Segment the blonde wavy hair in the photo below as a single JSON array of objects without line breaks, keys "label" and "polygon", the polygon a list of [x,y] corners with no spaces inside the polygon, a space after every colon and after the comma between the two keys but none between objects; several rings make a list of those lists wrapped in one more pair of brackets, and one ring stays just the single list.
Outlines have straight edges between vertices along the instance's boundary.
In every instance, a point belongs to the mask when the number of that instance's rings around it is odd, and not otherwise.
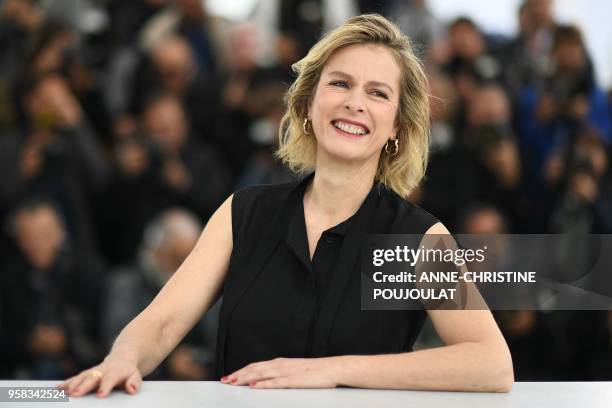
[{"label": "blonde wavy hair", "polygon": [[291,67],[298,76],[284,97],[286,111],[281,121],[279,131],[279,147],[275,154],[293,171],[302,174],[315,169],[316,139],[312,136],[305,133],[302,126],[313,98],[323,67],[333,53],[343,47],[354,44],[373,44],[386,46],[396,59],[401,71],[399,103],[395,120],[399,149],[397,155],[388,155],[382,148],[375,179],[405,198],[424,176],[428,158],[429,118],[429,90],[428,81],[421,62],[413,52],[410,39],[402,33],[396,25],[380,15],[368,14],[350,18],[341,26],[328,33],[312,47],[306,56]]}]

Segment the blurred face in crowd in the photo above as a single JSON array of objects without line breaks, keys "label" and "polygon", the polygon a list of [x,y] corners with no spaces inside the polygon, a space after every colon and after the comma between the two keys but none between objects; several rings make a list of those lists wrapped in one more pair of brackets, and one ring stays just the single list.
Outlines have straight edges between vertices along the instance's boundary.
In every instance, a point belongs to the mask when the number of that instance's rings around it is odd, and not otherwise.
[{"label": "blurred face in crowd", "polygon": [[181,210],[169,210],[164,217],[165,231],[165,235],[163,241],[159,247],[154,251],[154,255],[160,270],[169,276],[175,272],[188,255],[195,245],[200,233],[200,228],[191,217]]},{"label": "blurred face in crowd", "polygon": [[189,44],[182,37],[175,37],[166,40],[159,44],[153,49],[152,54],[153,61],[158,72],[161,78],[163,88],[167,91],[176,95],[182,95],[187,89],[191,83],[195,75],[195,61]]},{"label": "blurred face in crowd", "polygon": [[568,39],[557,44],[552,51],[552,58],[556,66],[557,71],[560,72],[573,73],[582,71],[586,65],[586,58],[582,44],[578,39],[574,40]]},{"label": "blurred face in crowd", "polygon": [[499,270],[501,268],[506,257],[510,252],[510,243],[507,235],[498,235],[509,233],[505,222],[499,211],[492,207],[485,207],[473,212],[463,221],[462,234],[488,235],[487,240],[487,255],[483,262],[475,263],[471,265],[476,271]]},{"label": "blurred face in crowd", "polygon": [[197,234],[184,233],[182,234],[175,234],[167,238],[163,245],[156,251],[156,258],[160,267],[160,269],[170,275],[176,271],[194,247],[198,237]]},{"label": "blurred face in crowd", "polygon": [[229,65],[234,69],[241,72],[248,72],[255,68],[256,64],[256,42],[257,30],[255,24],[245,23],[235,25],[230,34],[228,53]]},{"label": "blurred face in crowd", "polygon": [[478,211],[477,211],[465,220],[463,233],[468,234],[501,234],[506,232],[504,221],[498,212],[492,208],[484,208]]},{"label": "blurred face in crowd", "polygon": [[518,17],[520,32],[523,33],[529,34],[533,33],[535,27],[531,20],[529,12],[527,7],[520,7]]},{"label": "blurred face in crowd", "polygon": [[370,44],[353,44],[337,50],[329,59],[323,69],[308,112],[317,142],[317,162],[324,158],[330,157],[336,160],[359,162],[369,161],[376,167],[382,148],[389,139],[396,136],[395,120],[398,107],[401,71],[391,51],[383,46]]},{"label": "blurred face in crowd", "polygon": [[285,67],[289,67],[295,62],[299,59],[300,52],[300,48],[299,44],[296,39],[292,36],[283,34],[280,34],[277,39],[276,48],[277,53],[277,57],[279,61],[279,65]]},{"label": "blurred face in crowd", "polygon": [[504,124],[510,122],[510,108],[508,100],[502,89],[497,86],[485,86],[476,90],[474,97],[472,98],[468,107],[468,123],[470,127],[476,127],[493,124]]},{"label": "blurred face in crowd", "polygon": [[46,270],[52,266],[57,256],[59,250],[64,240],[65,235],[63,227],[55,210],[49,206],[43,205],[31,210],[22,210],[18,212],[15,218],[15,237],[17,245],[31,264],[40,270]]},{"label": "blurred face in crowd", "polygon": [[54,36],[48,44],[37,53],[32,62],[31,70],[38,75],[60,71],[64,63],[64,55],[67,49],[75,45],[76,41],[76,38],[74,34],[68,30],[66,30],[54,34]]},{"label": "blurred face in crowd", "polygon": [[195,20],[199,20],[203,19],[205,15],[204,13],[203,2],[200,0],[177,0],[176,2],[183,15],[191,19]]},{"label": "blurred face in crowd", "polygon": [[173,98],[169,97],[158,100],[154,102],[146,108],[143,119],[143,124],[147,137],[165,153],[172,154],[177,154],[183,146],[187,137],[187,120],[183,109],[179,101]]},{"label": "blurred face in crowd", "polygon": [[552,4],[552,0],[528,0],[526,4],[525,10],[531,23],[537,28],[541,27],[546,26],[553,22]]},{"label": "blurred face in crowd", "polygon": [[483,53],[485,46],[484,40],[481,34],[472,25],[465,23],[457,23],[451,29],[449,35],[449,42],[451,50],[451,54],[462,59],[471,60],[475,59]]}]

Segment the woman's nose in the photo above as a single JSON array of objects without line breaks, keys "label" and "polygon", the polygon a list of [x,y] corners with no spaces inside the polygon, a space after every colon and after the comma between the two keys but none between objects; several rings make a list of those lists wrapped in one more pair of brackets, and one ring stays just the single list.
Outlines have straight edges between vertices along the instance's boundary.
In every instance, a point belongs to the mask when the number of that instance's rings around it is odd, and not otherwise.
[{"label": "woman's nose", "polygon": [[364,112],[364,103],[362,98],[359,94],[359,92],[354,91],[348,93],[345,103],[345,109],[356,112]]}]

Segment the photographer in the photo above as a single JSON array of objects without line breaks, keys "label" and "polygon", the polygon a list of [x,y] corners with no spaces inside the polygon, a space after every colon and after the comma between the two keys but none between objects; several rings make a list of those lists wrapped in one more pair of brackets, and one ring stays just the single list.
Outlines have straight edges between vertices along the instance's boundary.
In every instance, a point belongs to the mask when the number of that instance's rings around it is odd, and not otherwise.
[{"label": "photographer", "polygon": [[4,330],[9,334],[2,354],[6,354],[6,363],[15,376],[26,376],[36,379],[61,378],[85,367],[100,358],[101,350],[97,342],[103,266],[99,259],[88,252],[75,250],[68,236],[61,215],[49,199],[32,197],[19,204],[9,219],[10,234],[18,251],[3,261],[0,287],[2,288],[0,311],[5,311],[0,318],[5,324]]},{"label": "photographer", "polygon": [[0,203],[8,207],[21,197],[31,194],[46,194],[56,201],[66,216],[67,230],[76,242],[87,248],[96,248],[95,233],[91,220],[91,205],[94,198],[103,190],[107,180],[107,167],[102,149],[98,142],[97,138],[85,119],[79,104],[68,88],[64,79],[56,74],[47,74],[41,77],[28,78],[18,93],[23,111],[23,120],[21,128],[6,132],[5,137],[0,139],[0,171],[4,176],[0,184]]},{"label": "photographer", "polygon": [[[466,108],[466,126],[459,139],[451,148],[436,154],[429,169],[429,176],[425,186],[425,207],[434,208],[452,222],[458,222],[462,209],[477,203],[487,203],[501,210],[508,219],[512,231],[521,231],[529,223],[520,207],[524,205],[522,191],[523,168],[516,138],[511,126],[511,108],[506,94],[501,86],[495,83],[489,82],[478,85],[473,92],[474,96]],[[460,174],[451,170],[461,165],[462,170]]]},{"label": "photographer", "polygon": [[603,201],[607,198],[601,194],[602,184],[608,174],[608,154],[599,136],[594,132],[585,132],[578,135],[568,160],[567,166],[561,170],[562,173],[557,183],[556,204],[552,210],[549,225],[550,232],[559,233],[584,233],[609,234],[612,230],[610,217],[604,206]]},{"label": "photographer", "polygon": [[[181,103],[174,95],[162,94],[153,98],[146,104],[141,121],[142,134],[130,137],[118,144],[115,150],[116,165],[114,179],[107,194],[104,223],[106,231],[105,244],[113,262],[130,262],[129,254],[136,253],[146,223],[164,209],[175,206],[184,206],[205,220],[226,194],[231,182],[231,174],[227,167],[220,159],[216,150],[211,146],[201,142],[192,136],[189,122]],[[122,230],[120,236],[109,232]]]},{"label": "photographer", "polygon": [[551,61],[550,71],[541,90],[528,86],[522,91],[519,102],[518,123],[521,139],[521,147],[526,158],[531,182],[528,188],[532,194],[541,194],[546,192],[550,186],[550,180],[558,170],[559,162],[565,160],[565,156],[571,150],[576,134],[584,129],[594,128],[604,142],[609,143],[611,139],[610,130],[610,119],[608,115],[608,105],[605,94],[600,90],[595,82],[593,70],[579,29],[572,26],[559,26],[556,30],[550,57]]}]

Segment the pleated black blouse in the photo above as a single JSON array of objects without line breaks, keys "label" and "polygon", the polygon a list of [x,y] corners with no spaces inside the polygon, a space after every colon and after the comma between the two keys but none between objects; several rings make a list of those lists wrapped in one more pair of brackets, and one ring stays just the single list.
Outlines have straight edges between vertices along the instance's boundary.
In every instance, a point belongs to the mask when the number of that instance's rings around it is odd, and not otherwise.
[{"label": "pleated black blouse", "polygon": [[360,247],[365,234],[423,234],[438,220],[429,213],[399,196],[379,183],[375,184],[357,212],[347,220],[323,232],[317,244],[312,261],[310,260],[304,215],[303,198],[306,187],[313,179],[311,174],[302,181],[287,184],[249,187],[234,193],[232,205],[233,250],[223,292],[217,347],[217,378],[226,375],[251,363],[281,357],[291,358],[396,353],[410,351],[426,317],[425,310],[397,311],[361,310]]}]

